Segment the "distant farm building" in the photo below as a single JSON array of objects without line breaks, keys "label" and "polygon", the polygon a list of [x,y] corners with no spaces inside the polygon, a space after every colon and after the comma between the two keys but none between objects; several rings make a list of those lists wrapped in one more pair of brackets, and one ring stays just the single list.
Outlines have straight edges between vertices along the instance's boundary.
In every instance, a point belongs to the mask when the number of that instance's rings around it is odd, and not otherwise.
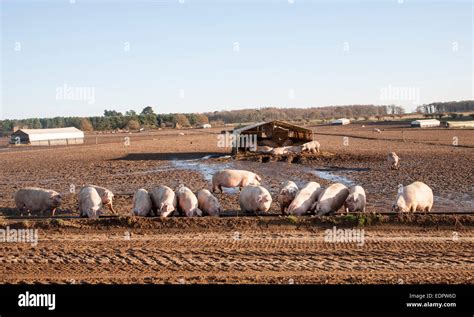
[{"label": "distant farm building", "polygon": [[11,144],[26,144],[36,146],[67,145],[82,144],[84,143],[84,132],[74,127],[69,127],[65,128],[43,129],[20,129],[11,134]]},{"label": "distant farm building", "polygon": [[346,118],[342,118],[335,120],[330,123],[333,125],[345,125],[350,124],[350,120]]},{"label": "distant farm building", "polygon": [[440,121],[435,119],[427,119],[425,120],[416,120],[411,122],[411,126],[414,127],[425,128],[432,127],[436,127],[440,126]]},{"label": "distant farm building", "polygon": [[202,124],[201,127],[202,128],[204,129],[211,128],[211,125],[209,124]]},{"label": "distant farm building", "polygon": [[448,128],[474,128],[474,121],[447,121],[446,124]]},{"label": "distant farm building", "polygon": [[[261,122],[241,128],[233,130],[232,134],[236,140],[246,140],[251,142],[251,147],[256,139],[257,145],[265,145],[273,147],[277,147],[308,142],[313,140],[313,130],[282,121],[276,120],[275,121],[265,122]],[[244,142],[240,141],[235,147],[234,149],[249,149],[249,142]]]}]

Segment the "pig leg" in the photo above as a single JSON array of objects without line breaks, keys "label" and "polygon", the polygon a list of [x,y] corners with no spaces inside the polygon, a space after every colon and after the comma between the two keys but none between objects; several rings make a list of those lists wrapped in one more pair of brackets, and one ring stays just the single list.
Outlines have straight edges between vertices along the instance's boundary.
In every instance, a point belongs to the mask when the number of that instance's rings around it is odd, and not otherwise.
[{"label": "pig leg", "polygon": [[108,208],[110,208],[108,209],[112,211],[112,213],[117,214],[115,210],[113,208],[112,202],[109,202],[107,205]]},{"label": "pig leg", "polygon": [[54,218],[55,214],[56,208],[53,208],[51,211],[51,216],[53,216]]}]

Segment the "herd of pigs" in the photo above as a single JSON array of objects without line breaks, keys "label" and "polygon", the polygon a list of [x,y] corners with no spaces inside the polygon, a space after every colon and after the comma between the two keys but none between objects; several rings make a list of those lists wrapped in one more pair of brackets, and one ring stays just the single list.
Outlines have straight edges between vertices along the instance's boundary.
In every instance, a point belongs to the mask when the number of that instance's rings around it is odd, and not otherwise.
[{"label": "herd of pigs", "polygon": [[[310,181],[300,188],[292,181],[283,182],[278,194],[278,201],[282,214],[290,214],[299,216],[309,213],[320,215],[325,215],[333,213],[344,207],[345,212],[365,212],[366,200],[365,190],[360,186],[347,187],[340,183],[335,183],[323,189],[317,182]],[[141,188],[136,191],[133,198],[133,207],[131,214],[135,216],[154,216],[167,217],[175,214],[184,215],[188,217],[201,216],[219,216],[222,211],[218,199],[206,188],[195,193],[181,184],[175,191],[168,186],[160,185],[148,190]],[[249,171],[227,169],[216,172],[212,178],[212,192],[223,191],[223,187],[230,188],[240,187],[239,204],[242,212],[256,214],[269,211],[272,201],[272,197],[268,190],[260,185],[261,177],[255,173]],[[425,184],[418,181],[398,189],[395,202],[392,207],[393,211],[400,212],[431,211],[433,204],[433,194],[431,188]],[[61,205],[61,195],[53,190],[31,187],[18,190],[15,195],[16,207],[22,212],[43,212],[50,210],[53,217],[56,208]],[[97,218],[101,214],[103,207],[107,207],[114,213],[112,201],[114,196],[111,190],[98,186],[88,185],[81,188],[77,196],[79,213],[81,217]],[[390,152],[386,158],[391,169],[398,169],[400,160],[396,153]]]}]

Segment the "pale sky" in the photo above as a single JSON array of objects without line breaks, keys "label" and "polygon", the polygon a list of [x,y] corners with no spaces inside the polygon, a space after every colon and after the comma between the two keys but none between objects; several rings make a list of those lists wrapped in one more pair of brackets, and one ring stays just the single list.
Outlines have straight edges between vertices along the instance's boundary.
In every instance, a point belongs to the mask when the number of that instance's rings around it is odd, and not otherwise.
[{"label": "pale sky", "polygon": [[17,118],[102,115],[104,109],[141,111],[144,106],[152,106],[158,113],[193,112],[266,107],[307,107],[352,104],[398,104],[411,111],[419,104],[437,101],[473,100],[473,1],[342,1],[262,0],[257,1],[215,0],[127,1],[88,1],[84,0],[30,1],[1,1],[1,95],[0,118]]}]

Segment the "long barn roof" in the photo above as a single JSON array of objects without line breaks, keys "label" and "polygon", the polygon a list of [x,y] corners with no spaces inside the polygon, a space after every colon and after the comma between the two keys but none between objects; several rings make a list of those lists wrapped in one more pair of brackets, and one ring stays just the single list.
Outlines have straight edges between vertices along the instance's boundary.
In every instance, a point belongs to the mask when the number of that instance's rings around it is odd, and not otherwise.
[{"label": "long barn roof", "polygon": [[84,138],[84,132],[74,127],[68,127],[64,128],[42,129],[21,129],[17,130],[14,134],[19,131],[27,134],[30,141],[56,140],[61,139],[80,138]]}]

